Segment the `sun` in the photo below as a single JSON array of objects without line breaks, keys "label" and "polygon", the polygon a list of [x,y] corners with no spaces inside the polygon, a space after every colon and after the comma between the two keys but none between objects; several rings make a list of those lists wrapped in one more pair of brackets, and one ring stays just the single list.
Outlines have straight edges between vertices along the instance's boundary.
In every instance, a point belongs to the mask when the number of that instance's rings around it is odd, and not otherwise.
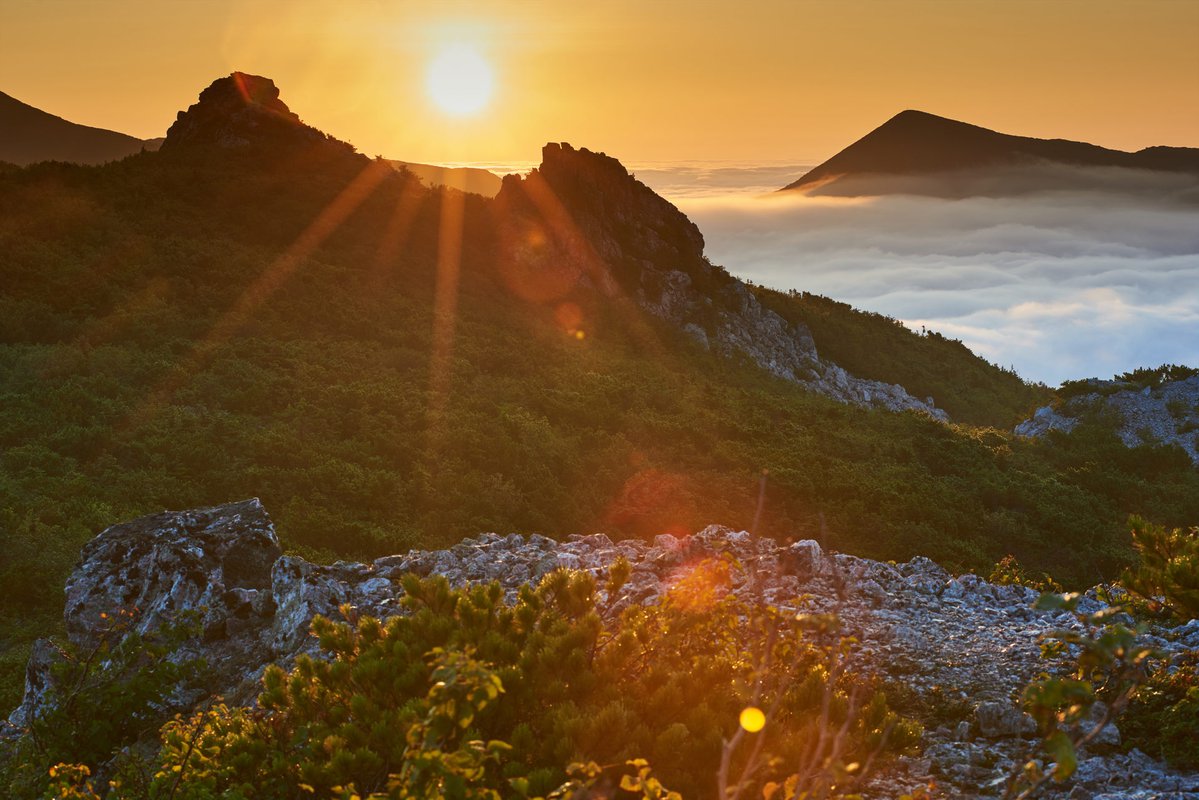
[{"label": "sun", "polygon": [[430,63],[426,75],[426,89],[433,102],[446,113],[456,116],[468,116],[479,112],[486,106],[492,97],[494,85],[494,74],[491,66],[476,49],[468,45],[456,44],[442,49]]}]

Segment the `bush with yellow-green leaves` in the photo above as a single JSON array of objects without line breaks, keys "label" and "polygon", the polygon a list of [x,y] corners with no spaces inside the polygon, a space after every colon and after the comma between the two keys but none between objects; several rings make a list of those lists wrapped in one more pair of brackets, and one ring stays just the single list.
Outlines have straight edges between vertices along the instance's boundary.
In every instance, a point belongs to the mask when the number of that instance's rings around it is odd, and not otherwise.
[{"label": "bush with yellow-green leaves", "polygon": [[[299,658],[291,670],[268,667],[257,708],[237,708],[217,703],[170,721],[161,729],[159,749],[141,768],[116,775],[111,797],[183,800],[291,798],[491,798],[564,796],[586,785],[644,798],[713,797],[722,758],[744,797],[760,795],[764,786],[780,786],[803,765],[807,782],[824,781],[833,795],[852,789],[861,765],[917,743],[921,728],[891,711],[869,677],[842,668],[849,643],[836,636],[834,618],[803,618],[768,607],[748,606],[728,594],[728,566],[721,561],[700,565],[660,605],[615,611],[605,599],[617,597],[629,570],[622,561],[603,590],[589,573],[555,572],[508,603],[498,583],[455,590],[442,578],[404,577],[406,614],[381,621],[343,609],[343,621],[317,618],[311,627],[325,655]],[[82,765],[56,767],[56,790],[83,792],[90,778]],[[768,710],[761,732],[738,731],[741,712],[750,705]],[[823,729],[837,744],[813,756],[809,743]],[[90,763],[94,775],[106,765]]]}]

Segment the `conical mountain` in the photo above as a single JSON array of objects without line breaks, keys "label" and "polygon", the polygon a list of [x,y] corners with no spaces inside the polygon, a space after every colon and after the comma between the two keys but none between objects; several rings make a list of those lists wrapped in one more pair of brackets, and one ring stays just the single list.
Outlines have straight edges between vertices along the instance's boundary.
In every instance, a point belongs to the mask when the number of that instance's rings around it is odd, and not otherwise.
[{"label": "conical mountain", "polygon": [[783,189],[813,191],[832,188],[846,189],[845,182],[854,179],[887,176],[907,177],[937,175],[972,170],[981,171],[1008,168],[1032,168],[1056,165],[1072,167],[1110,167],[1180,173],[1199,173],[1199,148],[1152,147],[1133,153],[1109,149],[1086,143],[1059,139],[1047,140],[1001,133],[978,126],[914,110],[905,110]]}]

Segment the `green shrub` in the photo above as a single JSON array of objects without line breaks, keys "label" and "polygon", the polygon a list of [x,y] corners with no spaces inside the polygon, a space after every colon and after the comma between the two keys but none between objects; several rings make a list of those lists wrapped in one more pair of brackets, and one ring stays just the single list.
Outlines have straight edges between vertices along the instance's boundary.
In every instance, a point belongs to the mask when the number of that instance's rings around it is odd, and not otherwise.
[{"label": "green shrub", "polygon": [[[201,660],[172,660],[177,648],[200,631],[194,614],[183,615],[150,634],[139,634],[132,629],[138,614],[125,609],[102,614],[103,624],[92,644],[82,647],[66,644],[58,645],[59,660],[51,667],[51,680],[36,717],[7,757],[0,758],[0,784],[14,797],[36,797],[46,788],[52,766],[64,762],[95,771],[120,767],[113,761],[125,747],[155,732],[167,714],[165,707],[171,694],[186,689],[204,667]],[[73,767],[55,778],[74,782],[83,772]]]},{"label": "green shrub", "polygon": [[[535,589],[524,585],[511,605],[497,583],[453,590],[443,578],[404,577],[406,615],[380,621],[344,608],[345,622],[316,618],[312,627],[327,658],[300,657],[290,671],[269,667],[257,708],[231,708],[218,703],[165,724],[151,781],[122,783],[118,797],[187,800],[316,797],[546,797],[561,787],[611,784],[645,797],[674,798],[665,785],[688,797],[711,797],[717,768],[724,758],[735,776],[755,764],[738,785],[755,795],[770,781],[781,783],[808,762],[808,782],[824,781],[826,790],[849,786],[853,765],[918,743],[920,726],[895,714],[869,677],[847,673],[843,667],[850,642],[837,636],[835,617],[802,617],[740,603],[729,594],[729,562],[717,560],[696,565],[657,606],[633,605],[617,616],[611,609],[629,573],[620,561],[602,590],[588,573],[551,572]],[[752,704],[769,710],[765,730],[749,735],[738,727],[739,714]],[[812,741],[836,741],[836,749],[812,756]],[[745,740],[750,749],[728,744]]]},{"label": "green shrub", "polygon": [[[1060,783],[1070,778],[1077,768],[1079,751],[1122,713],[1147,679],[1150,662],[1160,655],[1138,639],[1145,625],[1130,627],[1118,618],[1129,610],[1120,604],[1112,604],[1093,613],[1078,611],[1080,594],[1045,593],[1037,600],[1036,609],[1066,611],[1075,617],[1077,627],[1052,630],[1041,637],[1042,655],[1051,660],[1069,659],[1069,668],[1062,674],[1043,673],[1025,687],[1022,696],[1023,708],[1035,721],[1046,759],[1031,759],[1017,766],[1009,778],[1005,798],[1024,800],[1036,794],[1040,787],[1051,780]],[[1106,705],[1101,708],[1096,705],[1101,699]]]},{"label": "green shrub", "polygon": [[1199,527],[1167,529],[1163,526],[1152,524],[1137,516],[1132,516],[1129,521],[1134,546],[1139,556],[1139,563],[1124,572],[1121,582],[1126,589],[1139,597],[1149,610],[1183,621],[1199,617]]},{"label": "green shrub", "polygon": [[987,579],[989,582],[1002,585],[1020,585],[1044,592],[1062,592],[1062,587],[1052,577],[1045,573],[1038,577],[1030,575],[1020,564],[1014,556],[1009,554],[995,564]]},{"label": "green shrub", "polygon": [[1150,755],[1165,761],[1179,770],[1199,770],[1199,653],[1186,653],[1176,663],[1160,666],[1138,690],[1119,725],[1125,746],[1138,748]]}]

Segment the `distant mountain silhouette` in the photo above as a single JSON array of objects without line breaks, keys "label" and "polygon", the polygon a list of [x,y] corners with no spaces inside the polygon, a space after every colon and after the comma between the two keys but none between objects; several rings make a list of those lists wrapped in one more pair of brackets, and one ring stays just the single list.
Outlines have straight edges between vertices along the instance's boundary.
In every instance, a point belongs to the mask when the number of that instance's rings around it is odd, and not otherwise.
[{"label": "distant mountain silhouette", "polygon": [[485,169],[466,167],[446,167],[391,159],[391,164],[398,169],[405,168],[417,177],[427,186],[444,186],[492,198],[499,192],[502,181],[499,176]]},{"label": "distant mountain silhouette", "polygon": [[98,164],[121,159],[141,151],[157,149],[162,139],[142,140],[117,132],[77,124],[37,109],[0,91],[0,160],[21,166],[41,161],[62,161],[86,164]]},{"label": "distant mountain silhouette", "polygon": [[1095,176],[1083,180],[1077,168],[1114,168],[1199,176],[1199,148],[1151,147],[1132,153],[1109,149],[1086,143],[1058,139],[1048,140],[1010,135],[919,111],[907,109],[783,189],[819,194],[851,195],[902,192],[925,194],[1004,194],[1033,189],[1095,184]]}]

